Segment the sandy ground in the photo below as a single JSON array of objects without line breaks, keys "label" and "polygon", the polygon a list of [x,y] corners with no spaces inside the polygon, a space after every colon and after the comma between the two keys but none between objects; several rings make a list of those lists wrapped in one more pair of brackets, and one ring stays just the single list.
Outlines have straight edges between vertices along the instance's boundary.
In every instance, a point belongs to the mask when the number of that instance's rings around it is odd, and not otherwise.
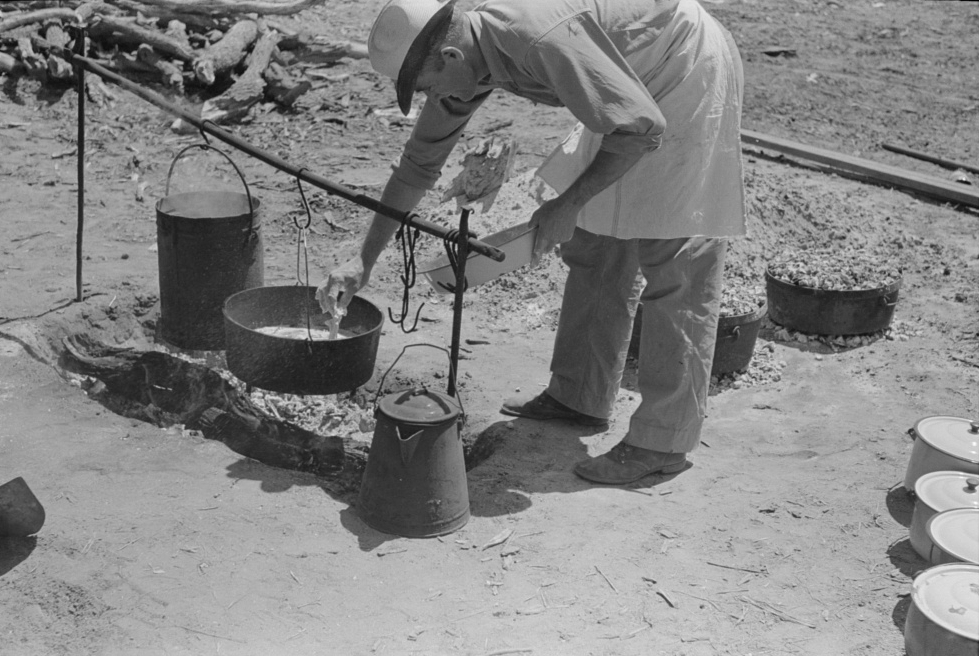
[{"label": "sandy ground", "polygon": [[[111,343],[147,347],[159,311],[154,202],[163,195],[167,166],[179,148],[197,139],[170,133],[168,116],[120,90],[111,106],[89,108],[83,302],[75,298],[75,161],[74,93],[6,79],[0,105],[0,217],[0,482],[22,475],[48,511],[37,537],[0,541],[0,654],[609,654],[789,654],[887,656],[901,654],[911,578],[926,566],[907,541],[912,506],[901,484],[912,445],[906,431],[923,416],[979,416],[979,214],[821,172],[769,153],[745,150],[751,233],[732,245],[732,262],[754,275],[787,248],[838,242],[895,258],[904,275],[892,330],[848,349],[765,325],[754,362],[740,378],[715,381],[704,439],[687,472],[622,488],[591,486],[570,473],[574,461],[606,450],[620,439],[637,400],[629,369],[611,425],[604,432],[514,419],[496,413],[503,397],[545,385],[563,274],[557,258],[466,293],[460,385],[467,416],[464,433],[491,441],[496,449],[467,474],[472,520],[441,539],[407,539],[376,532],[361,521],[351,481],[270,467],[180,426],[161,426],[115,414],[85,393],[89,382],[61,367],[60,338],[82,332]],[[978,13],[972,3],[861,2],[744,0],[709,4],[740,42],[747,73],[745,127],[948,179],[949,171],[879,149],[888,140],[976,164]],[[374,196],[409,129],[369,110],[391,110],[394,94],[360,61],[343,61],[331,71],[349,76],[310,96],[293,115],[263,107],[240,131],[246,139]],[[519,139],[517,176],[490,212],[473,216],[481,235],[526,219],[534,203],[530,171],[574,122],[566,114],[499,97],[471,125],[469,137],[504,133]],[[296,183],[262,164],[234,155],[262,203],[267,285],[294,283],[296,276]],[[368,212],[316,192],[309,255],[313,283],[358,243]],[[406,335],[388,321],[381,339],[374,379],[361,390],[368,399],[405,344],[450,342],[451,304],[418,281],[411,302],[426,302],[420,332]],[[334,39],[363,39],[380,1],[328,4],[304,16]],[[395,381],[445,385],[444,355],[416,348],[396,364]],[[382,307],[400,308],[400,252],[390,248],[364,296]],[[335,399],[268,396],[268,401],[299,422]],[[348,420],[329,432],[366,443],[371,426]],[[456,207],[429,198],[423,209],[434,220],[455,221]],[[194,161],[182,183],[222,175],[210,161]],[[442,244],[422,238],[419,261],[439,255]],[[795,49],[795,57],[765,55],[774,46]],[[510,540],[486,546],[504,530]]]}]

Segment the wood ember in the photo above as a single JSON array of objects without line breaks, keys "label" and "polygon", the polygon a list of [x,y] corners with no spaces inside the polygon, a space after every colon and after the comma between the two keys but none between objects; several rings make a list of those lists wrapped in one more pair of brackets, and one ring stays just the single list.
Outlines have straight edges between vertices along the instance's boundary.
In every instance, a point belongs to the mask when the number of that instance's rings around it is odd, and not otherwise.
[{"label": "wood ember", "polygon": [[833,291],[850,291],[879,289],[899,281],[901,277],[900,271],[894,263],[895,258],[889,254],[854,248],[819,248],[787,252],[769,266],[768,271],[774,278],[803,287]]}]

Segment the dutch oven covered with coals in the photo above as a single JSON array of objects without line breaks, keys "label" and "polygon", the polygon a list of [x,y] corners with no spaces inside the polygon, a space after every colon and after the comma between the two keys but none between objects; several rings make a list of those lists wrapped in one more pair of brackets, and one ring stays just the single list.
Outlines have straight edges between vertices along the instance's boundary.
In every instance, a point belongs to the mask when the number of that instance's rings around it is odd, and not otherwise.
[{"label": "dutch oven covered with coals", "polygon": [[226,353],[228,369],[239,379],[252,386],[280,393],[324,395],[353,390],[370,380],[373,374],[384,315],[377,306],[359,296],[352,298],[334,336],[328,318],[323,315],[315,298],[315,286],[263,286],[246,290],[228,297],[224,306]]},{"label": "dutch oven covered with coals", "polygon": [[802,333],[822,335],[850,335],[869,334],[886,329],[892,321],[901,284],[901,274],[888,256],[858,249],[835,249],[828,248],[793,251],[786,253],[765,270],[769,315],[774,322]]}]

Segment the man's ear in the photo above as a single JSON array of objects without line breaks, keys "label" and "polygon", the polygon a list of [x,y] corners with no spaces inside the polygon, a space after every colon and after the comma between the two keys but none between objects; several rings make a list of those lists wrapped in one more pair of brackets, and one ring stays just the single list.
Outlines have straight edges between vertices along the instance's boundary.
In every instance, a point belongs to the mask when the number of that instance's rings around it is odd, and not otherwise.
[{"label": "man's ear", "polygon": [[459,48],[452,46],[445,46],[439,51],[445,63],[452,61],[460,62],[464,60],[465,56]]}]

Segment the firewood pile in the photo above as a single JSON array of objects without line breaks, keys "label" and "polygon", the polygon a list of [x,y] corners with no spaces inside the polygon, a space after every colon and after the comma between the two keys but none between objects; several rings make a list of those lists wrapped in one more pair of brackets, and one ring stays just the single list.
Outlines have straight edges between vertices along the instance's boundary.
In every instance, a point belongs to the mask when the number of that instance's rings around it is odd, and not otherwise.
[{"label": "firewood pile", "polygon": [[[203,100],[200,119],[222,124],[240,121],[259,101],[271,101],[290,108],[300,96],[314,88],[315,77],[305,74],[312,69],[331,66],[343,58],[366,58],[366,45],[352,42],[336,42],[291,28],[281,22],[285,18],[321,4],[326,0],[111,0],[91,2],[65,0],[9,2],[0,4],[0,76],[11,78],[26,76],[48,85],[70,84],[77,78],[64,50],[77,52],[77,39],[82,27],[86,36],[82,54],[108,69],[139,84],[166,89],[170,95],[187,95]],[[111,93],[99,79],[86,79],[86,93],[92,101],[102,105]]]}]

